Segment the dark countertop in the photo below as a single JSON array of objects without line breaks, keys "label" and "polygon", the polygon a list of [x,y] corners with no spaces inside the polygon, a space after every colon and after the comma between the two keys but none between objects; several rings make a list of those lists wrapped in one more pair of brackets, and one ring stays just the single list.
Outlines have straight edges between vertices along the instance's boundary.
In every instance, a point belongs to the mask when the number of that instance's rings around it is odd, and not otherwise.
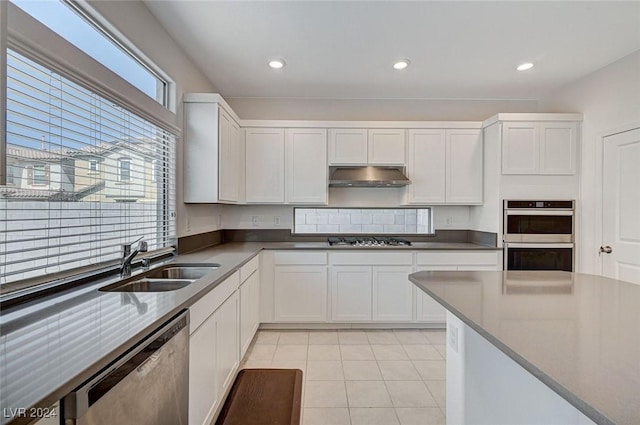
[{"label": "dark countertop", "polygon": [[595,422],[601,424],[639,425],[640,418],[640,285],[593,275],[563,272],[506,272],[422,272],[411,274],[410,280],[486,339]]},{"label": "dark countertop", "polygon": [[[39,407],[48,407],[114,360],[134,344],[180,311],[188,307],[215,287],[263,249],[285,250],[292,249],[323,249],[354,250],[347,247],[330,248],[326,242],[249,242],[225,244],[192,253],[179,255],[173,260],[179,262],[218,263],[223,266],[179,291],[134,294],[137,302],[146,304],[146,310],[137,308],[133,301],[127,301],[119,292],[102,292],[97,289],[111,282],[104,279],[15,307],[3,309],[0,315],[0,407],[8,409]],[[498,250],[500,249],[467,243],[417,243],[413,246],[405,248],[362,248],[366,250],[402,249],[415,250]],[[17,419],[11,423],[29,423],[28,419]],[[1,415],[0,423],[7,423],[10,419]]]}]

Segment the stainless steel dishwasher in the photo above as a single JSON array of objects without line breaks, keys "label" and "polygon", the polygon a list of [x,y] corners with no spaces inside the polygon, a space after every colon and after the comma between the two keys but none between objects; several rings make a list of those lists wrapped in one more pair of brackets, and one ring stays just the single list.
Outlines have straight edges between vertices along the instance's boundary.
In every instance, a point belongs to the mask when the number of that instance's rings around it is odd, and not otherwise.
[{"label": "stainless steel dishwasher", "polygon": [[188,333],[189,313],[185,310],[163,325],[101,372],[64,398],[63,405],[64,425],[100,425],[104,424],[133,425],[188,425],[188,376],[189,346]]}]

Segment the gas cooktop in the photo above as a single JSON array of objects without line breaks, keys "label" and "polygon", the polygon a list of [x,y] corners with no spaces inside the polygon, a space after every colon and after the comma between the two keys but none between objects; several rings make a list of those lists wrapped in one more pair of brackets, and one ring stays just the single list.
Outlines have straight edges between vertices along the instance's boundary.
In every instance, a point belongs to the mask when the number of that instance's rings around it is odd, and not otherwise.
[{"label": "gas cooktop", "polygon": [[397,237],[361,237],[358,236],[354,237],[328,237],[328,242],[330,246],[364,247],[392,247],[411,246],[411,241]]}]

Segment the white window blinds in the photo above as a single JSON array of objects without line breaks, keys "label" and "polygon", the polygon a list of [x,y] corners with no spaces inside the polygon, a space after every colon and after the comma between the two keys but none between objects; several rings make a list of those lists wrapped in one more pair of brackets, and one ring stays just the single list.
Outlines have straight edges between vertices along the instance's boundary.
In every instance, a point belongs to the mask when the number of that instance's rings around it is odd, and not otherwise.
[{"label": "white window blinds", "polygon": [[0,186],[0,284],[108,262],[120,258],[120,245],[142,237],[148,242],[150,251],[175,244],[175,136],[131,112],[14,51],[7,50],[6,162],[13,174],[5,186]]}]

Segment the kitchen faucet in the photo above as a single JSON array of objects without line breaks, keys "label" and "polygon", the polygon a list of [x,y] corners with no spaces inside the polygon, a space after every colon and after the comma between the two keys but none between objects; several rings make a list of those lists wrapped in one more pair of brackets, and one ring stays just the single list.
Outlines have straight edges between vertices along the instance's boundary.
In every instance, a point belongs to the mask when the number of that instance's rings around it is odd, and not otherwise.
[{"label": "kitchen faucet", "polygon": [[[147,242],[143,241],[143,237],[141,237],[132,243],[122,245],[122,257],[120,269],[120,275],[122,278],[131,276],[131,263],[135,256],[140,252],[147,252]],[[132,253],[131,249],[132,245],[137,242],[139,242],[138,246]]]}]

